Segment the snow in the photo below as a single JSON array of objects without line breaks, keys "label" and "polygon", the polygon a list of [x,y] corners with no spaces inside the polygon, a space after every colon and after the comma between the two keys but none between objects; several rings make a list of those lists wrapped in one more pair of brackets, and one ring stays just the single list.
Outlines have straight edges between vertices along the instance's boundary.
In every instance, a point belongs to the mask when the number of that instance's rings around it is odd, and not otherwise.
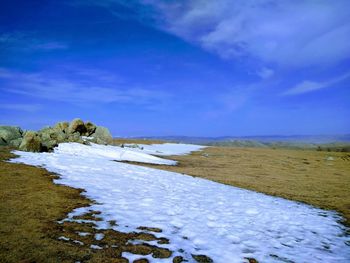
[{"label": "snow", "polygon": [[193,151],[197,151],[203,148],[208,147],[206,146],[202,146],[190,144],[183,144],[169,143],[166,143],[162,144],[153,144],[149,145],[143,144],[123,144],[127,147],[131,148],[135,151],[154,155],[162,156],[179,155],[183,155],[191,153]]},{"label": "snow", "polygon": [[103,239],[104,238],[104,234],[100,233],[96,233],[98,234],[95,234],[95,240],[99,241]]},{"label": "snow", "polygon": [[126,149],[121,147],[115,146],[108,146],[91,143],[91,146],[78,143],[63,143],[54,149],[54,152],[58,154],[71,155],[78,155],[82,157],[100,159],[104,159],[120,161],[129,161],[155,164],[174,165],[177,163],[171,160],[167,160],[137,151],[133,149]]},{"label": "snow", "polygon": [[[20,157],[10,161],[45,167],[49,171],[62,175],[54,182],[77,188],[83,188],[87,197],[97,202],[89,207],[78,208],[68,215],[68,220],[77,215],[92,211],[102,211],[99,215],[103,220],[95,222],[98,229],[110,228],[126,232],[138,231],[139,226],[155,227],[164,230],[160,233],[152,233],[159,237],[165,237],[170,240],[170,244],[158,246],[167,248],[174,252],[171,258],[180,255],[191,262],[195,262],[191,255],[207,255],[216,262],[242,263],[245,258],[254,258],[260,262],[350,262],[349,237],[345,235],[346,228],[337,221],[341,219],[336,213],[319,209],[303,204],[209,181],[181,174],[118,162],[112,160],[125,160],[125,148],[96,145],[89,146],[72,143],[62,144],[52,153],[34,153],[14,151]],[[126,156],[129,161],[173,164],[173,162],[129,149],[127,149]],[[162,147],[162,153],[167,155],[180,154],[201,148],[184,146],[161,146],[154,145],[144,150],[156,152]],[[146,258],[151,262],[172,262],[172,259],[155,259],[150,255],[141,257]],[[123,253],[128,258],[139,258],[142,256]],[[111,226],[107,221],[115,220],[118,226]]]}]

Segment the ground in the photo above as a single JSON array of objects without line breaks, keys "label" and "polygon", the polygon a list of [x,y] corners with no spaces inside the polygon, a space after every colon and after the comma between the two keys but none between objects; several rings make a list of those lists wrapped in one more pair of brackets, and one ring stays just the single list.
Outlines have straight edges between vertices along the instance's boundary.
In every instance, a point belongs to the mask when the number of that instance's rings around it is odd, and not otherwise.
[{"label": "ground", "polygon": [[[171,252],[163,248],[141,244],[137,245],[127,244],[132,240],[155,240],[160,243],[169,241],[165,239],[158,239],[150,233],[125,233],[108,230],[98,232],[105,235],[104,239],[98,242],[93,238],[97,231],[89,224],[79,224],[72,222],[66,222],[60,225],[56,222],[63,219],[75,208],[85,206],[93,202],[81,196],[81,190],[55,184],[51,181],[57,176],[49,173],[44,169],[20,164],[8,163],[4,160],[15,157],[8,148],[0,147],[0,262],[26,263],[33,262],[128,262],[120,256],[122,252],[133,252],[141,255],[152,254],[156,257],[168,257]],[[89,248],[91,244],[100,245],[117,244],[118,248],[98,250]],[[85,215],[85,219],[93,219],[98,220],[98,212]],[[76,232],[88,232],[93,234],[86,236],[79,236]],[[71,241],[59,240],[61,236],[69,237]],[[72,240],[81,240],[85,245],[76,244]],[[162,231],[158,229],[150,229],[144,228],[153,232]]]},{"label": "ground", "polygon": [[310,150],[295,150],[251,148],[217,147],[210,147],[199,152],[195,152],[190,155],[184,156],[171,156],[166,158],[179,161],[177,166],[146,165],[148,166],[204,178],[226,184],[244,188],[288,199],[302,202],[326,209],[335,210],[341,213],[345,218],[347,226],[350,221],[350,154],[338,152],[322,152]]},{"label": "ground", "polygon": [[[124,262],[117,259],[120,255],[121,250],[114,251],[92,249],[88,246],[81,246],[57,239],[63,234],[73,239],[78,239],[76,231],[94,232],[89,225],[82,226],[66,223],[62,225],[56,224],[57,220],[63,219],[74,208],[87,205],[92,202],[80,196],[81,190],[53,184],[52,180],[55,176],[43,169],[19,164],[7,163],[3,160],[13,157],[8,148],[1,148],[0,155],[1,163],[0,168],[0,235],[0,257],[3,262],[71,262],[75,260],[82,260],[92,262],[111,262],[112,257],[117,262]],[[212,180],[298,201],[341,212],[349,222],[350,216],[350,155],[343,153],[271,149],[225,148],[211,147],[187,156],[173,156],[169,158],[179,161],[179,165],[173,167],[157,165],[157,168],[203,177]],[[162,251],[144,246],[125,246],[127,241],[136,238],[135,234],[116,233],[105,233],[107,237],[104,242],[119,240],[120,244],[124,251],[136,251],[146,253],[150,250],[157,254],[167,254],[167,251]],[[89,245],[94,241],[91,237],[86,237],[82,240]],[[147,234],[142,238],[149,239],[155,238]],[[98,217],[98,214],[92,214],[91,217]]]}]

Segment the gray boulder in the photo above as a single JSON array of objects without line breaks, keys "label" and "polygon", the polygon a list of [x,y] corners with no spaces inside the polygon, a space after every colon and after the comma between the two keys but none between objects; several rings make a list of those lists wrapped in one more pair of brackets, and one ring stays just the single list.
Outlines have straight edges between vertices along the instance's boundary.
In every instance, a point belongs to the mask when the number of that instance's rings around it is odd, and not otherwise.
[{"label": "gray boulder", "polygon": [[23,133],[22,129],[20,127],[8,126],[0,126],[0,146],[13,146],[18,147],[18,146],[20,143]]},{"label": "gray boulder", "polygon": [[56,146],[60,143],[66,141],[68,137],[67,136],[61,129],[48,127],[38,131],[38,134],[41,140],[42,145],[44,150],[47,151],[51,151]]},{"label": "gray boulder", "polygon": [[67,140],[67,142],[74,142],[83,143],[83,141],[80,134],[78,132],[74,132],[76,133],[69,134]]},{"label": "gray boulder", "polygon": [[58,122],[54,127],[54,129],[61,131],[64,133],[68,133],[69,122]]},{"label": "gray boulder", "polygon": [[84,135],[88,136],[91,136],[96,130],[97,126],[91,122],[89,121],[88,120],[85,124],[86,130],[86,134]]},{"label": "gray boulder", "polygon": [[24,135],[23,139],[19,147],[19,148],[21,151],[38,152],[42,151],[42,147],[41,140],[38,134],[39,133],[37,133],[33,131],[27,131]]},{"label": "gray boulder", "polygon": [[93,137],[93,142],[100,144],[110,144],[114,141],[113,140],[112,136],[110,132],[106,127],[98,126],[97,125],[95,132],[90,136]]},{"label": "gray boulder", "polygon": [[10,141],[9,146],[11,146],[17,148],[19,147],[22,141],[22,137],[20,138],[16,138],[18,139],[12,140]]},{"label": "gray boulder", "polygon": [[85,135],[87,130],[84,123],[81,119],[77,118],[78,119],[75,119],[69,124],[68,131],[69,134],[73,134],[73,133],[77,132],[81,135]]}]

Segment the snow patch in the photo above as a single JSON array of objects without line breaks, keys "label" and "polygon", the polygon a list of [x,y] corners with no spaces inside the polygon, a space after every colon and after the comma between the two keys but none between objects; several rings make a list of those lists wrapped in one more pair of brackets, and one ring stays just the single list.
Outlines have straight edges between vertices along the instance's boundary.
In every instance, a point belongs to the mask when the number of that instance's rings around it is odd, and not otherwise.
[{"label": "snow patch", "polygon": [[[303,204],[209,181],[191,176],[112,161],[120,158],[120,147],[95,145],[89,146],[72,143],[62,144],[52,153],[34,153],[15,151],[20,157],[12,160],[12,162],[43,166],[49,171],[62,175],[54,182],[85,190],[84,195],[97,202],[88,208],[79,208],[70,213],[67,220],[70,220],[73,216],[85,213],[90,210],[102,212],[98,215],[104,220],[95,222],[97,229],[111,228],[124,232],[140,231],[137,227],[142,226],[159,228],[164,231],[154,234],[158,237],[167,237],[171,243],[165,246],[174,252],[172,258],[180,254],[176,251],[185,251],[180,255],[191,262],[195,262],[191,255],[207,255],[216,262],[241,263],[246,258],[254,258],[260,262],[279,262],[283,261],[302,262],[350,262],[350,248],[346,243],[350,243],[349,237],[345,235],[346,228],[339,223],[340,218],[336,213],[319,209]],[[131,161],[140,160],[162,162],[169,161],[141,153],[129,156]],[[171,262],[171,259],[155,259],[150,256],[138,256],[127,253],[122,254],[129,259],[146,258],[151,262]],[[114,219],[118,225],[112,227],[108,222]]]}]

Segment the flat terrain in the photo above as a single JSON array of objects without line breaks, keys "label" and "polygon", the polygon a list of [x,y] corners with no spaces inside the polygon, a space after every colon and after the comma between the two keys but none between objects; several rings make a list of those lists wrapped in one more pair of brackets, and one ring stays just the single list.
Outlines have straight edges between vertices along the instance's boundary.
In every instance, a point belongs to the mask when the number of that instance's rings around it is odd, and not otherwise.
[{"label": "flat terrain", "polygon": [[[14,157],[7,148],[0,148],[0,262],[72,262],[76,261],[89,262],[127,262],[120,256],[123,251],[145,254],[153,253],[159,257],[169,257],[169,251],[155,247],[140,245],[128,245],[128,240],[157,240],[152,234],[123,233],[109,230],[104,232],[105,238],[97,242],[93,237],[97,232],[91,224],[82,224],[70,223],[58,224],[57,221],[64,218],[75,208],[89,205],[91,201],[81,196],[79,189],[73,189],[65,186],[53,184],[54,175],[43,169],[20,164],[7,163],[3,161]],[[146,165],[153,167],[183,173],[208,179],[218,182],[303,202],[327,209],[337,210],[345,216],[349,225],[350,218],[350,155],[345,153],[271,149],[216,147],[210,147],[187,156],[171,156],[167,158],[179,161],[179,166]],[[97,250],[89,247],[93,244],[103,246],[113,244],[118,244],[118,249],[110,249]],[[98,211],[86,215],[86,219],[98,220]],[[58,240],[61,236],[69,237],[70,241]],[[80,232],[92,233],[83,237],[76,233]],[[132,140],[127,142],[119,140],[115,143],[136,143]],[[83,245],[72,242],[75,240],[82,241]],[[139,140],[137,143],[146,143]],[[158,240],[163,242],[168,240]]]},{"label": "flat terrain", "polygon": [[[4,162],[5,160],[16,157],[5,147],[0,147],[0,262],[12,263],[49,262],[103,262],[124,263],[129,261],[120,256],[123,251],[141,255],[153,254],[156,258],[167,258],[172,254],[169,250],[148,245],[138,244],[133,245],[128,241],[137,240],[154,240],[160,243],[168,243],[166,238],[157,238],[149,232],[159,232],[161,229],[152,229],[140,226],[141,231],[147,229],[149,233],[126,233],[110,230],[95,230],[92,223],[84,223],[66,222],[60,225],[56,222],[63,219],[75,208],[89,205],[93,202],[81,196],[81,190],[55,184],[51,181],[57,177],[43,169],[27,165]],[[98,211],[93,211],[75,219],[86,219],[98,221]],[[101,240],[95,240],[94,235],[98,233],[106,236]],[[108,246],[108,249],[92,249],[91,245],[104,247]],[[140,259],[133,262],[144,263],[149,261]],[[80,236],[79,232],[90,233],[86,236]],[[70,240],[62,240],[63,236]],[[116,223],[110,221],[111,225]]]},{"label": "flat terrain", "polygon": [[268,194],[302,202],[326,209],[335,210],[343,214],[347,221],[348,225],[350,221],[350,154],[337,152],[321,152],[309,150],[297,150],[275,149],[219,147],[210,147],[199,152],[195,152],[190,155],[184,156],[175,156],[165,157],[179,162],[177,166],[146,165],[154,168],[183,173],[198,177],[204,178],[226,184],[244,188]]}]

